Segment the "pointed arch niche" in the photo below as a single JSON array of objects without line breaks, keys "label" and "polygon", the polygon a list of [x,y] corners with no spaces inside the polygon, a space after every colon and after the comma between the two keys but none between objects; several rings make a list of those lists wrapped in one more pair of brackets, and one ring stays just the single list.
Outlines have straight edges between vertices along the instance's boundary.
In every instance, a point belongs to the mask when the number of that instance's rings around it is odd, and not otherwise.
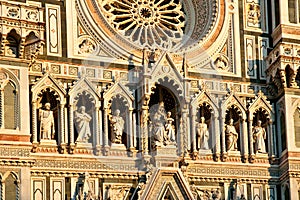
[{"label": "pointed arch niche", "polygon": [[267,152],[270,158],[275,155],[276,150],[277,152],[276,145],[277,147],[275,138],[276,139],[273,132],[273,113],[272,108],[265,95],[260,91],[259,91],[255,99],[253,100],[248,109],[249,111],[248,119],[249,131],[248,129],[249,135],[250,147],[249,149],[250,159],[254,158],[254,154],[258,155],[258,152],[255,146],[255,143],[253,133],[253,128],[258,125],[258,122],[261,121],[261,127],[265,130],[266,134],[264,141],[266,149],[266,154]]},{"label": "pointed arch niche", "polygon": [[[155,84],[155,87],[152,87],[152,93],[150,97],[149,106],[150,127],[149,125],[150,130],[155,131],[156,122],[154,120],[155,116],[160,108],[163,116],[160,117],[162,121],[164,120],[161,125],[163,125],[164,129],[167,122],[167,113],[170,112],[171,114],[170,118],[174,120],[172,124],[175,130],[175,139],[177,144],[180,144],[180,134],[178,134],[179,127],[179,120],[181,116],[179,100],[178,99],[169,87],[164,87],[168,84],[164,83],[165,84]],[[149,135],[151,141],[147,144],[149,144],[149,148],[150,150],[154,150],[154,133],[150,131]]]},{"label": "pointed arch niche", "polygon": [[[103,97],[104,100],[103,105],[103,133],[104,131],[103,139],[101,136],[100,142],[104,149],[104,154],[107,155],[110,149],[114,148],[118,146],[121,151],[125,144],[125,148],[132,151],[136,148],[137,140],[136,142],[135,122],[133,114],[133,106],[134,98],[130,91],[123,85],[119,82],[111,86],[108,90],[104,92]],[[120,116],[124,121],[124,128],[122,134],[122,142],[117,144],[113,141],[112,134],[111,120],[114,115],[116,110],[120,110]]]},{"label": "pointed arch niche", "polygon": [[19,58],[20,54],[20,48],[21,38],[20,34],[17,33],[15,29],[12,29],[7,35],[5,39],[5,56]]},{"label": "pointed arch niche", "polygon": [[[248,140],[247,133],[246,110],[240,99],[236,95],[234,91],[231,91],[222,103],[221,108],[222,117],[221,120],[222,127],[221,140],[221,146],[222,158],[224,161],[227,157],[227,155],[231,156],[241,156],[242,161],[245,162],[246,159],[248,154]],[[238,134],[238,138],[236,148],[237,146],[237,151],[227,151],[228,147],[226,143],[226,126],[230,124],[231,118],[233,121],[233,125],[235,129]]]},{"label": "pointed arch niche", "polygon": [[[69,122],[70,144],[70,153],[73,153],[76,143],[76,148],[80,148],[80,146],[85,148],[93,146],[97,154],[100,150],[100,134],[99,130],[100,120],[99,122],[100,97],[95,87],[88,79],[84,77],[77,82],[74,85],[69,92]],[[88,139],[85,141],[81,141],[78,139],[79,135],[79,130],[76,129],[76,124],[75,120],[76,112],[80,112],[83,106],[85,108],[85,112],[88,118],[92,119],[88,122],[91,135],[86,137]]]},{"label": "pointed arch niche", "polygon": [[18,78],[10,71],[6,69],[0,68],[0,111],[1,115],[0,120],[0,127],[1,129],[10,130],[19,130],[20,125],[19,106],[19,82]]},{"label": "pointed arch niche", "polygon": [[[65,132],[65,116],[66,92],[62,85],[58,84],[60,83],[54,79],[51,75],[47,73],[37,82],[32,86],[31,90],[32,94],[31,104],[32,114],[31,112],[32,120],[32,135],[33,151],[35,152],[39,143],[42,146],[53,146],[59,145],[61,153],[64,153],[66,148],[66,143],[68,142],[68,138]],[[38,118],[39,114],[45,109],[45,104],[50,102],[50,109],[53,113],[54,117],[55,133],[53,139],[48,141],[43,145],[41,142],[40,122]]]},{"label": "pointed arch niche", "polygon": [[20,186],[20,182],[19,177],[17,173],[13,171],[8,171],[1,175],[1,184],[0,191],[2,200],[3,199],[19,199]]},{"label": "pointed arch niche", "polygon": [[213,100],[208,91],[204,90],[199,94],[198,95],[197,94],[191,102],[191,108],[190,112],[191,122],[191,126],[192,130],[190,132],[191,134],[189,135],[190,139],[189,140],[192,146],[190,147],[192,152],[195,152],[199,150],[197,147],[198,146],[197,141],[196,129],[197,125],[200,121],[201,117],[204,117],[209,130],[209,134],[208,147],[214,154],[215,158],[218,158],[220,154],[220,142],[219,119],[219,114],[218,109],[215,102]]}]

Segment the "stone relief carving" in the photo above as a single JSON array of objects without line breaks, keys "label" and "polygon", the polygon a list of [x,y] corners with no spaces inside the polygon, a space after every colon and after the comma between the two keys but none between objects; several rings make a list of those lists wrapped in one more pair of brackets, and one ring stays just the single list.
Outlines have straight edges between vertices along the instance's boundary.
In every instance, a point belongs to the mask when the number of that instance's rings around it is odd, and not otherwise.
[{"label": "stone relief carving", "polygon": [[228,59],[224,57],[226,56],[220,55],[219,55],[214,62],[215,68],[219,70],[229,71],[228,70],[229,66]]},{"label": "stone relief carving", "polygon": [[253,4],[248,4],[247,20],[249,24],[250,23],[254,25],[258,24],[260,22],[261,16],[260,6],[256,4],[252,3]]},{"label": "stone relief carving", "polygon": [[96,45],[91,39],[87,38],[86,38],[82,40],[78,46],[79,48],[79,52],[77,53],[82,54],[93,54],[96,50]]},{"label": "stone relief carving", "polygon": [[111,134],[112,143],[121,144],[122,142],[122,136],[124,128],[124,123],[125,123],[123,119],[120,115],[120,110],[116,109],[118,110],[115,110],[114,115],[112,116],[110,121],[111,125]]},{"label": "stone relief carving", "polygon": [[80,106],[76,112],[75,110],[74,117],[74,121],[75,125],[78,135],[76,142],[87,142],[91,135],[90,126],[90,122],[92,119],[92,117],[84,111],[86,110],[85,106]]},{"label": "stone relief carving", "polygon": [[191,188],[192,191],[195,198],[195,199],[206,200],[221,200],[222,198],[222,192],[220,188],[215,188],[203,187],[198,187],[194,185],[192,185]]},{"label": "stone relief carving", "polygon": [[266,133],[265,129],[261,126],[262,121],[261,123],[260,119],[255,127],[253,127],[253,139],[255,147],[255,151],[259,153],[264,153],[266,152],[265,141],[266,137]]},{"label": "stone relief carving", "polygon": [[105,200],[120,200],[127,199],[131,186],[132,185],[126,184],[117,184],[114,183],[110,184],[105,184],[104,187],[105,188],[104,197]]},{"label": "stone relief carving", "polygon": [[207,125],[205,122],[205,118],[201,116],[199,124],[198,122],[196,126],[197,140],[197,149],[209,149],[208,141],[209,139],[209,133]]},{"label": "stone relief carving", "polygon": [[49,140],[54,138],[55,132],[55,126],[54,122],[53,111],[50,110],[51,106],[51,104],[49,103],[45,103],[45,109],[41,109],[39,112],[40,130],[40,137],[41,139],[45,139]]},{"label": "stone relief carving", "polygon": [[230,119],[229,122],[229,124],[227,124],[225,129],[226,141],[226,147],[227,151],[236,151],[238,149],[237,146],[238,134],[233,124],[233,119]]}]

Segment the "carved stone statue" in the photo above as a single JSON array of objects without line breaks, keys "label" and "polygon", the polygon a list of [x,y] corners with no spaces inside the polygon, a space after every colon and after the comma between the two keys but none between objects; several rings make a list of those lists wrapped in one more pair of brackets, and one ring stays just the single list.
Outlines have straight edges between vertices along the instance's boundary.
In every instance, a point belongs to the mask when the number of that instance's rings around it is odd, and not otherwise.
[{"label": "carved stone statue", "polygon": [[90,115],[85,112],[85,106],[80,106],[77,111],[75,111],[74,117],[74,121],[76,129],[78,133],[78,137],[76,141],[77,142],[87,142],[91,135],[90,126],[90,124],[89,124],[92,118]]},{"label": "carved stone statue", "polygon": [[152,118],[152,132],[154,140],[155,146],[162,146],[166,137],[165,136],[165,125],[167,118],[166,112],[164,107],[164,103],[160,101],[159,105]]},{"label": "carved stone statue", "polygon": [[171,116],[171,112],[166,113],[163,102],[160,102],[157,108],[151,116],[151,121],[150,132],[152,133],[153,137],[152,145],[157,147],[164,145],[169,145],[176,144],[175,132],[175,128],[173,124],[174,120]]},{"label": "carved stone statue", "polygon": [[197,149],[209,149],[208,143],[209,137],[209,133],[207,125],[205,122],[205,118],[201,116],[199,124],[198,122],[196,127],[197,139]]},{"label": "carved stone statue", "polygon": [[113,143],[120,144],[122,143],[122,136],[124,128],[124,121],[122,117],[118,115],[120,115],[120,110],[117,109],[112,117],[110,121],[111,125],[111,128],[112,138],[111,138]]},{"label": "carved stone statue", "polygon": [[175,139],[175,128],[173,124],[171,124],[175,121],[173,120],[175,119],[171,118],[171,112],[168,112],[167,115],[167,123],[165,125],[165,132],[166,130],[164,141],[165,144],[174,144],[176,140]]},{"label": "carved stone statue", "polygon": [[227,151],[235,151],[237,150],[237,146],[238,134],[236,131],[236,130],[233,124],[233,119],[230,119],[229,124],[226,125],[225,133],[226,137],[226,143]]},{"label": "carved stone statue", "polygon": [[260,153],[265,153],[266,151],[265,142],[266,136],[266,132],[264,128],[262,127],[261,126],[262,121],[261,123],[260,119],[255,127],[254,126],[252,133],[253,131],[253,138],[255,146],[255,150]]},{"label": "carved stone statue", "polygon": [[51,104],[49,103],[45,103],[45,110],[41,109],[39,112],[40,130],[40,137],[41,139],[45,139],[49,140],[54,138],[55,132],[55,127],[54,120],[53,111],[50,110],[51,106]]}]

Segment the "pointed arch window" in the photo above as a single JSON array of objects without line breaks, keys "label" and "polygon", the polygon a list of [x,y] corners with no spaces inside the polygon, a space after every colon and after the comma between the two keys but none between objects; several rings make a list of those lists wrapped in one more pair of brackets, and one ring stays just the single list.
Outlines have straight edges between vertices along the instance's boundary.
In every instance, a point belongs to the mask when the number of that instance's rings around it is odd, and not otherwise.
[{"label": "pointed arch window", "polygon": [[18,127],[19,116],[18,107],[19,107],[18,100],[18,91],[16,83],[9,74],[5,72],[0,70],[0,128],[3,129],[17,129]]}]

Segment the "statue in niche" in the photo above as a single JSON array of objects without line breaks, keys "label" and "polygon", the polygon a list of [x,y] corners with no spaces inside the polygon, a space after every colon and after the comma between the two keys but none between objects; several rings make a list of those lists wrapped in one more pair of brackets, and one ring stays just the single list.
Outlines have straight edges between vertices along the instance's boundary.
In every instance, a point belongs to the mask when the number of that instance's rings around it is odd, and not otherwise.
[{"label": "statue in niche", "polygon": [[261,125],[262,122],[259,120],[257,124],[253,129],[252,134],[253,132],[253,138],[255,146],[255,150],[260,153],[265,153],[266,151],[265,142],[266,136],[266,132],[265,130]]},{"label": "statue in niche", "polygon": [[226,141],[227,151],[236,151],[238,148],[237,147],[238,133],[237,133],[235,128],[233,124],[233,119],[230,119],[228,125],[227,123],[225,131]]},{"label": "statue in niche", "polygon": [[173,124],[174,120],[175,119],[171,118],[171,112],[168,112],[167,115],[167,120],[166,118],[167,123],[165,125],[165,130],[166,132],[164,137],[164,142],[166,145],[171,144],[175,144],[175,128]]},{"label": "statue in niche", "polygon": [[162,146],[165,139],[165,125],[167,118],[166,112],[164,107],[164,103],[162,102],[160,102],[157,109],[154,114],[152,118],[152,130],[155,146]]},{"label": "statue in niche", "polygon": [[209,133],[207,125],[205,122],[205,118],[201,116],[199,124],[198,122],[196,126],[197,140],[197,149],[209,149],[208,143],[209,137]]},{"label": "statue in niche", "polygon": [[78,136],[76,142],[87,142],[91,135],[90,126],[90,122],[92,118],[92,117],[84,111],[86,110],[85,106],[80,106],[77,111],[75,111],[74,117],[74,121],[76,129],[78,133]]},{"label": "statue in niche", "polygon": [[49,140],[54,139],[55,131],[55,127],[54,120],[53,111],[50,110],[51,106],[51,104],[49,103],[45,103],[45,110],[41,109],[39,112],[40,130],[40,138],[43,139]]},{"label": "statue in niche", "polygon": [[171,116],[171,112],[166,113],[163,102],[160,102],[157,109],[154,112],[154,113],[151,118],[151,132],[153,136],[153,142],[152,140],[153,146],[171,145],[176,144],[175,132],[175,128],[173,124],[174,120]]},{"label": "statue in niche", "polygon": [[112,117],[110,121],[111,125],[111,130],[112,136],[111,138],[113,143],[120,144],[122,143],[122,136],[124,128],[124,121],[122,117],[118,115],[120,115],[120,111],[121,110],[117,109]]}]

